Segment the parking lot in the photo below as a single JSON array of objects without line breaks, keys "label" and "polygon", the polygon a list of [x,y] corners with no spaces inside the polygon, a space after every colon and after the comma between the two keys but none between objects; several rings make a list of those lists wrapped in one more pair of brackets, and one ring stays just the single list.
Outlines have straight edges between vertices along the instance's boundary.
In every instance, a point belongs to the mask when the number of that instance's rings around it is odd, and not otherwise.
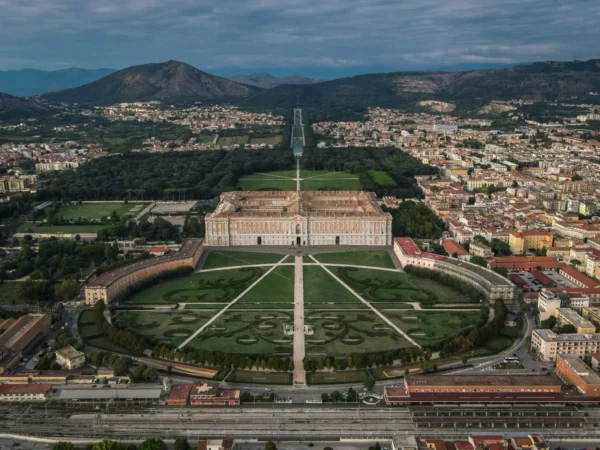
[{"label": "parking lot", "polygon": [[535,276],[529,272],[521,271],[513,271],[508,273],[508,275],[517,275],[523,279],[531,291],[535,292],[539,292],[543,287],[557,287],[568,288],[577,287],[576,285],[568,280],[557,272],[550,270],[545,271],[540,271],[545,275],[553,281],[553,285],[549,286],[545,286],[537,280]]}]

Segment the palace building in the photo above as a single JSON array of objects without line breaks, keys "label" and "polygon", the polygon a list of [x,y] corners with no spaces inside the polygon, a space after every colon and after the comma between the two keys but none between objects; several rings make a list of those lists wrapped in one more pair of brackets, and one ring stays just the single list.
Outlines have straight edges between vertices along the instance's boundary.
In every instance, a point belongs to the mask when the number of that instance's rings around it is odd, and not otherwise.
[{"label": "palace building", "polygon": [[392,216],[381,209],[375,200],[374,194],[360,191],[244,191],[222,193],[217,209],[206,216],[206,245],[213,246],[288,245],[354,245],[385,246],[392,244]]}]

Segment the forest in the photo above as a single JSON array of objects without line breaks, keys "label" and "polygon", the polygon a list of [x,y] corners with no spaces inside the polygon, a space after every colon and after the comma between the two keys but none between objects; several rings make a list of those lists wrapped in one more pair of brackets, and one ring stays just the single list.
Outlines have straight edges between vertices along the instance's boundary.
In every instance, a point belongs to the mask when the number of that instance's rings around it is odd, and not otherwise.
[{"label": "forest", "polygon": [[[211,199],[223,192],[239,189],[238,182],[240,177],[251,173],[293,169],[295,164],[292,152],[287,149],[268,149],[246,150],[239,149],[228,151],[212,151],[169,153],[136,153],[117,155],[92,161],[75,171],[66,171],[44,175],[44,187],[39,193],[40,200],[60,200],[64,201],[137,199],[141,200],[176,199]],[[413,177],[417,175],[434,174],[438,169],[423,164],[411,156],[395,148],[342,148],[322,149],[306,148],[301,164],[307,169],[344,171],[359,175],[363,189],[375,192],[379,195],[394,195],[402,198],[421,196]],[[396,182],[396,186],[378,186],[368,174],[368,170],[385,170]]]}]

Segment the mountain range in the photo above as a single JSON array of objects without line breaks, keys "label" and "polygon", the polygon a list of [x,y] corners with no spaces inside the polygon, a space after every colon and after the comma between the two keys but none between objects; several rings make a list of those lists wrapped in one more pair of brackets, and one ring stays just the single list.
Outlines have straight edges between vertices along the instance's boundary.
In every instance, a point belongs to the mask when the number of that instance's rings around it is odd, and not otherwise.
[{"label": "mountain range", "polygon": [[90,70],[77,68],[70,68],[61,70],[49,71],[33,69],[25,69],[0,71],[0,91],[12,95],[25,97],[42,94],[48,92],[76,87],[92,82],[114,72],[114,69],[103,68]]},{"label": "mountain range", "polygon": [[135,66],[120,70],[82,86],[42,95],[42,99],[52,102],[78,103],[88,105],[150,100],[158,100],[169,103],[231,103],[254,108],[292,108],[300,96],[301,105],[309,108],[357,110],[371,106],[392,107],[412,107],[428,99],[456,104],[457,111],[477,111],[492,100],[526,99],[535,100],[567,100],[575,98],[597,102],[598,97],[590,97],[590,92],[600,92],[600,59],[585,61],[557,62],[542,62],[505,68],[456,72],[396,72],[362,75],[320,82],[300,77],[277,78],[265,73],[237,77],[231,80],[209,74],[182,62],[172,61]]},{"label": "mountain range", "polygon": [[282,85],[297,85],[312,84],[321,82],[325,80],[314,79],[303,77],[299,75],[292,75],[284,77],[276,77],[268,73],[263,72],[247,75],[240,75],[230,78],[231,80],[239,83],[267,89]]},{"label": "mountain range", "polygon": [[152,100],[157,100],[165,102],[187,102],[229,100],[247,97],[258,92],[259,88],[242,84],[204,72],[185,63],[171,60],[164,63],[154,63],[135,66],[120,70],[93,82],[76,88],[45,94],[42,97],[50,101],[85,104],[106,104]]},{"label": "mountain range", "polygon": [[35,99],[30,99],[13,96],[4,93],[0,93],[0,118],[4,115],[9,115],[12,117],[27,116],[41,113],[51,110],[48,106],[41,103]]}]

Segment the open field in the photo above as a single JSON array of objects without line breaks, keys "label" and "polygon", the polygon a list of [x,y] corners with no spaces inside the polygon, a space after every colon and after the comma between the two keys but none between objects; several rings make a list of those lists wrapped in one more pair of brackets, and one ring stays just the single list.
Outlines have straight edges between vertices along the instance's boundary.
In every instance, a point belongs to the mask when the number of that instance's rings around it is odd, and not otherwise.
[{"label": "open field", "polygon": [[247,135],[242,135],[240,136],[219,137],[217,143],[219,145],[236,145],[234,144],[243,145],[248,144],[249,140],[249,136]]},{"label": "open field", "polygon": [[348,371],[330,372],[321,372],[307,373],[307,383],[310,385],[331,384],[346,383],[361,383],[368,376],[365,370],[346,370]]},{"label": "open field", "polygon": [[292,313],[282,312],[228,312],[221,316],[187,345],[192,348],[258,355],[289,356],[292,352],[293,336],[285,336],[283,330],[284,325],[293,323]]},{"label": "open field", "polygon": [[261,264],[274,264],[283,258],[284,255],[268,253],[262,253],[227,251],[209,251],[209,254],[202,268],[203,269],[210,269],[226,267]]},{"label": "open field", "polygon": [[34,224],[31,222],[23,222],[18,226],[17,232],[26,233],[30,232],[33,233],[64,233],[68,234],[89,233],[96,233],[107,226],[102,224],[94,225],[57,225],[55,226],[43,224]]},{"label": "open field", "polygon": [[361,190],[361,186],[357,175],[344,172],[311,171],[314,172],[321,172],[317,174],[308,175],[301,174],[302,181],[301,182],[301,189],[306,191],[313,190]]},{"label": "open field", "polygon": [[388,268],[395,268],[394,264],[388,252],[384,250],[382,251],[361,251],[338,253],[324,253],[314,255],[315,259],[324,264],[345,264],[366,266]]},{"label": "open field", "polygon": [[93,316],[93,311],[89,310],[81,311],[78,321],[79,334],[83,339],[85,341],[98,337],[102,336],[100,331],[97,327],[94,321]]},{"label": "open field", "polygon": [[296,183],[293,179],[288,179],[268,177],[253,175],[239,178],[239,185],[242,191],[247,191],[266,190],[289,191],[294,191],[296,187]]},{"label": "open field", "polygon": [[307,312],[305,323],[313,326],[315,331],[312,336],[305,336],[306,351],[308,356],[342,356],[354,353],[361,353],[390,350],[411,345],[407,340],[373,313],[369,311],[359,312],[324,312]]},{"label": "open field", "polygon": [[368,173],[371,177],[375,183],[381,186],[396,186],[396,183],[392,177],[385,171],[369,170]]},{"label": "open field", "polygon": [[303,136],[303,126],[294,126],[293,129],[293,137],[296,138],[302,138]]},{"label": "open field", "polygon": [[99,220],[105,217],[109,217],[114,211],[121,217],[127,214],[133,214],[133,209],[136,212],[140,212],[146,204],[139,203],[85,203],[81,204],[73,203],[60,209],[58,215],[68,220],[77,219]]},{"label": "open field", "polygon": [[187,303],[219,303],[224,305],[235,298],[264,273],[263,268],[243,268],[203,273],[196,273],[163,282],[145,289],[125,301],[130,304],[164,304]]}]

